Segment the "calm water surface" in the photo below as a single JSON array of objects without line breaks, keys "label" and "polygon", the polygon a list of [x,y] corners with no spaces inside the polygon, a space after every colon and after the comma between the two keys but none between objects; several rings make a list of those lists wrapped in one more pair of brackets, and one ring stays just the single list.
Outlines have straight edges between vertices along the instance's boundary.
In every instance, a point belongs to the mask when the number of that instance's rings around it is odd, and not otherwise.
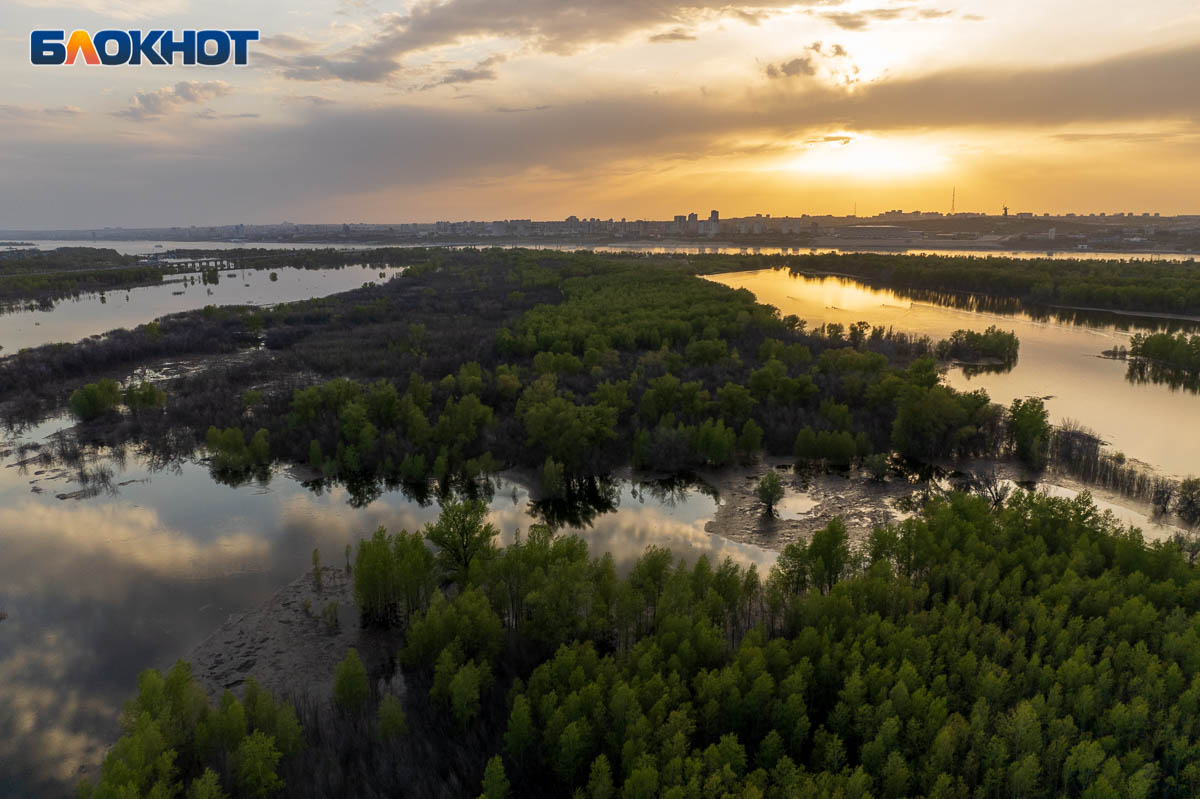
[{"label": "calm water surface", "polygon": [[[118,492],[80,500],[55,498],[80,488],[72,474],[35,465],[16,466],[16,451],[0,458],[0,604],[9,617],[0,623],[0,798],[67,794],[81,765],[97,763],[117,736],[118,711],[133,689],[138,671],[150,666],[165,668],[206,638],[229,614],[254,607],[309,567],[312,548],[319,547],[327,564],[342,563],[344,546],[370,534],[378,526],[413,530],[436,518],[436,505],[423,506],[398,492],[385,493],[365,508],[352,507],[344,488],[316,494],[286,475],[236,488],[216,483],[203,465],[188,462],[173,470],[152,472],[139,457],[128,457],[123,467],[109,460]],[[717,499],[694,488],[661,491],[626,481],[618,484],[618,507],[579,531],[596,553],[611,551],[620,567],[627,567],[650,543],[666,546],[691,560],[703,553],[769,569],[775,553],[705,533],[703,524],[714,515]],[[502,479],[490,503],[490,517],[507,539],[534,521],[525,487]],[[23,440],[40,440],[64,421],[55,419],[24,435]]]},{"label": "calm water surface", "polygon": [[55,342],[72,342],[121,327],[130,328],[167,314],[198,309],[208,305],[266,305],[328,295],[357,288],[370,281],[380,282],[400,273],[404,267],[347,266],[342,268],[320,269],[284,268],[270,270],[219,270],[219,282],[215,285],[204,285],[199,274],[170,275],[159,285],[86,294],[57,301],[50,310],[17,310],[0,314],[0,357],[24,348]]},{"label": "calm water surface", "polygon": [[[1016,332],[1021,344],[1018,365],[1006,374],[987,373],[971,376],[959,368],[950,370],[945,381],[958,390],[985,389],[994,401],[1007,405],[1015,398],[1048,397],[1047,407],[1055,424],[1071,418],[1098,432],[1115,449],[1175,476],[1200,475],[1200,395],[1149,383],[1136,385],[1125,380],[1126,363],[1098,357],[1101,352],[1130,341],[1130,332],[1139,328],[1138,318],[1075,324],[1036,320],[1025,314],[1005,315],[959,309],[909,300],[892,291],[875,289],[847,279],[796,277],[785,271],[765,270],[710,276],[715,282],[752,291],[760,301],[806,320],[810,328],[830,321],[847,325],[861,321],[940,339],[961,328],[982,330],[991,325]],[[1153,327],[1155,322],[1146,319],[1144,326]]]},{"label": "calm water surface", "polygon": [[[566,242],[474,243],[458,245],[441,243],[381,244],[168,241],[99,240],[92,241],[30,240],[31,244],[44,250],[66,247],[90,246],[114,249],[123,254],[148,255],[176,249],[219,250],[246,248],[279,249],[370,249],[383,246],[399,247],[447,246],[520,248],[563,251],[590,250],[609,253],[636,252],[660,254],[748,254],[763,255],[853,253],[858,252],[971,257],[1040,258],[1047,257],[1048,253],[1029,250],[941,248],[892,248],[747,246],[720,244],[696,244],[688,242],[631,240],[617,244],[598,244],[579,242]],[[1086,250],[1057,252],[1048,256],[1061,259],[1106,260],[1169,260],[1192,261],[1196,255],[1167,253],[1146,253]]]}]

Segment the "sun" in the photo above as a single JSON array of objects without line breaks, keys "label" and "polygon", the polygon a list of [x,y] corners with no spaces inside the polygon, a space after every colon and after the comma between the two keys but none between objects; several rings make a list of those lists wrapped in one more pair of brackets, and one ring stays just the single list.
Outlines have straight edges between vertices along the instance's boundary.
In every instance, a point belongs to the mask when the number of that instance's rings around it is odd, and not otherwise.
[{"label": "sun", "polygon": [[926,139],[906,137],[881,137],[868,134],[837,132],[798,143],[799,155],[787,157],[782,166],[787,170],[817,176],[829,176],[868,180],[880,178],[916,176],[942,172],[950,166],[951,159],[944,144]]}]

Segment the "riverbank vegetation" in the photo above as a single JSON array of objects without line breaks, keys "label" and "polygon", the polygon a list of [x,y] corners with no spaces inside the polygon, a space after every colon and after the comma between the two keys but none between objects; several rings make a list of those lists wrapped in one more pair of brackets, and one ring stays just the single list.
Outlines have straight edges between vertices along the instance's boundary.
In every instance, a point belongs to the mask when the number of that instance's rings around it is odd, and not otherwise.
[{"label": "riverbank vegetation", "polygon": [[1126,378],[1133,383],[1146,383],[1165,384],[1174,389],[1183,389],[1195,393],[1200,392],[1200,335],[1181,333],[1156,332],[1152,333],[1139,333],[1132,336],[1129,347],[1104,353],[1105,356],[1128,360]]},{"label": "riverbank vegetation", "polygon": [[[265,309],[207,308],[72,345],[37,348],[0,361],[10,400],[33,415],[55,405],[67,376],[128,371],[165,357],[238,353],[173,380],[164,387],[171,400],[163,411],[136,419],[106,413],[80,430],[93,441],[115,443],[134,437],[165,457],[205,445],[223,479],[252,476],[264,463],[207,438],[211,426],[230,444],[239,430],[244,443],[265,431],[270,460],[310,466],[324,480],[340,480],[365,499],[388,485],[435,483],[440,490],[508,466],[540,472],[546,497],[624,465],[671,473],[725,465],[766,453],[789,454],[843,468],[879,453],[924,461],[999,453],[1013,449],[1006,409],[994,406],[983,392],[961,393],[940,384],[932,341],[865,324],[812,328],[755,301],[753,295],[698,278],[685,263],[638,258],[521,251],[429,251],[401,277],[343,294]],[[992,330],[938,348],[1010,353],[1016,346],[1010,334]]]},{"label": "riverbank vegetation", "polygon": [[[930,292],[936,294],[954,292],[1014,299],[1030,306],[1066,306],[1095,309],[1200,315],[1200,273],[1193,264],[1142,260],[1088,260],[1067,258],[1017,258],[981,255],[969,256],[917,255],[886,253],[828,253],[771,257],[745,262],[742,268],[785,268],[797,273],[845,275],[875,286]],[[719,256],[703,256],[706,270],[720,271]]]},{"label": "riverbank vegetation", "polygon": [[[693,796],[1192,796],[1200,787],[1200,664],[1195,631],[1200,624],[1200,573],[1178,541],[1148,543],[1097,512],[1086,495],[1068,501],[1020,491],[998,505],[959,493],[929,502],[919,516],[852,544],[839,521],[785,550],[769,574],[702,557],[690,565],[653,546],[621,577],[610,556],[590,553],[584,541],[535,526],[508,548],[497,548],[481,522],[472,522],[478,547],[465,573],[458,557],[430,557],[430,533],[379,534],[360,545],[354,577],[363,612],[403,633],[396,660],[366,668],[350,654],[336,676],[335,704],[318,707],[300,701],[299,725],[279,703],[229,697],[214,711],[145,676],[122,738],[106,761],[100,786],[84,796],[115,796],[122,786],[163,784],[168,798],[205,779],[209,796],[337,795],[486,796],[688,797]],[[405,691],[393,693],[392,668],[403,671]]]},{"label": "riverbank vegetation", "polygon": [[995,326],[990,326],[983,332],[964,330],[955,330],[950,337],[939,342],[935,348],[936,356],[942,360],[951,360],[978,369],[1010,370],[1018,363],[1019,349],[1019,341],[1014,332],[1001,330]]}]

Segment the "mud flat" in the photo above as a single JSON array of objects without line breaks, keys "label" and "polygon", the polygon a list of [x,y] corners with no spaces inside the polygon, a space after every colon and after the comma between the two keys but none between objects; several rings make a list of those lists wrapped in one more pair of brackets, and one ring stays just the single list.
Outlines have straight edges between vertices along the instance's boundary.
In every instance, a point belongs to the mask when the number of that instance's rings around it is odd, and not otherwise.
[{"label": "mud flat", "polygon": [[[769,458],[755,465],[701,474],[703,479],[718,490],[720,502],[714,518],[705,525],[705,531],[740,542],[778,551],[795,541],[804,540],[839,516],[846,525],[852,540],[864,539],[875,527],[901,521],[913,515],[895,506],[898,501],[911,497],[923,485],[892,476],[884,483],[873,482],[854,472],[847,474],[807,474],[795,471],[789,458]],[[775,516],[767,517],[755,491],[760,478],[772,468],[780,475],[785,489],[785,498],[778,504]]]},{"label": "mud flat", "polygon": [[[915,515],[909,507],[919,507],[923,497],[953,488],[972,474],[994,471],[996,478],[1010,488],[1020,485],[1029,487],[1029,475],[1014,461],[979,460],[947,466],[947,477],[924,481],[891,473],[883,483],[872,480],[859,470],[844,474],[796,472],[789,458],[770,458],[750,466],[700,473],[703,480],[718,491],[720,502],[713,519],[704,525],[707,532],[779,552],[793,541],[806,540],[835,518],[842,518],[852,541],[863,541],[876,527],[898,523]],[[1161,540],[1186,530],[1178,518],[1155,516],[1150,505],[1095,486],[1090,486],[1057,471],[1048,471],[1039,478],[1035,490],[1068,499],[1087,490],[1100,511],[1111,511],[1119,523],[1139,527],[1148,540]],[[760,478],[772,468],[780,475],[786,492],[773,517],[767,517],[755,491]]]},{"label": "mud flat", "polygon": [[[259,607],[230,617],[186,658],[192,663],[194,675],[215,701],[226,688],[237,693],[250,675],[263,687],[277,696],[299,696],[322,703],[331,699],[334,671],[350,647],[357,648],[370,675],[386,672],[401,640],[399,634],[363,629],[353,595],[353,578],[344,568],[323,567],[320,591],[316,587],[312,570],[290,583]],[[391,686],[390,693],[403,693],[403,684]],[[397,669],[395,679],[402,682]]]}]

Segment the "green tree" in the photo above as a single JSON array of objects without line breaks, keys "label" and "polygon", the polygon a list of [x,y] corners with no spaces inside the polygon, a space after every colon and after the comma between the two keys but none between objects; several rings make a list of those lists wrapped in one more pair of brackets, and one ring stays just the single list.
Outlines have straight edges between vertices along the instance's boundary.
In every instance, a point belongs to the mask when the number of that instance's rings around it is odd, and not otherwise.
[{"label": "green tree", "polygon": [[587,786],[587,799],[612,799],[615,794],[611,767],[608,759],[604,754],[600,754],[592,763]]},{"label": "green tree", "polygon": [[389,741],[400,738],[407,734],[408,730],[406,714],[398,697],[392,694],[386,694],[378,707],[376,730],[380,740]]},{"label": "green tree", "polygon": [[1009,423],[1010,437],[1017,457],[1031,467],[1040,469],[1045,465],[1051,432],[1048,412],[1040,398],[1015,399],[1009,409]]},{"label": "green tree", "polygon": [[367,673],[356,649],[350,648],[345,657],[338,665],[335,672],[333,694],[336,705],[344,712],[352,714],[361,713],[366,703],[369,693],[369,685]]},{"label": "green tree", "polygon": [[501,757],[497,755],[492,757],[488,762],[484,772],[483,783],[483,792],[479,799],[506,799],[510,794],[510,786]]},{"label": "green tree", "polygon": [[187,799],[226,799],[226,794],[222,788],[219,777],[211,768],[206,768],[201,776],[193,780],[187,791]]},{"label": "green tree", "polygon": [[757,484],[756,493],[759,500],[763,503],[766,515],[770,516],[774,514],[775,505],[783,498],[785,493],[781,478],[775,471],[771,470],[764,475]]},{"label": "green tree", "polygon": [[523,694],[519,694],[515,697],[504,737],[504,749],[510,758],[519,761],[530,750],[537,740],[537,734],[533,721],[528,698]]},{"label": "green tree", "polygon": [[255,799],[268,799],[275,796],[283,789],[284,785],[276,770],[281,756],[272,738],[264,733],[256,731],[242,740],[234,757],[234,770],[236,782],[243,795]]},{"label": "green tree", "polygon": [[438,548],[438,559],[447,573],[452,574],[461,586],[466,586],[472,563],[491,553],[498,531],[491,523],[485,521],[488,510],[486,504],[480,500],[457,501],[451,500],[443,504],[438,520],[426,527],[425,537]]},{"label": "green tree", "polygon": [[1178,489],[1178,494],[1175,504],[1175,511],[1183,520],[1192,525],[1200,524],[1200,478],[1190,477],[1180,482]]}]

